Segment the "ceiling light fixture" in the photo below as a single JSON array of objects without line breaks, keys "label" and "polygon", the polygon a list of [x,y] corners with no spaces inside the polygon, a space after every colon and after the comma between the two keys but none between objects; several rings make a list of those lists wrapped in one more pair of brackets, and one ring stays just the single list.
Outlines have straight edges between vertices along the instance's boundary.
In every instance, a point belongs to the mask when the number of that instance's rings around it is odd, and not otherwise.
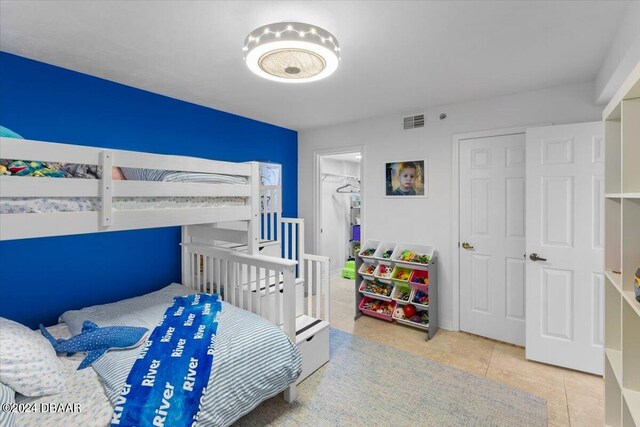
[{"label": "ceiling light fixture", "polygon": [[327,31],[319,27],[305,23],[293,22],[281,22],[260,27],[253,31],[246,37],[243,48],[244,58],[250,70],[261,77],[275,81],[290,83],[300,83],[316,81],[327,77],[337,70],[340,59],[340,47],[335,37]]}]

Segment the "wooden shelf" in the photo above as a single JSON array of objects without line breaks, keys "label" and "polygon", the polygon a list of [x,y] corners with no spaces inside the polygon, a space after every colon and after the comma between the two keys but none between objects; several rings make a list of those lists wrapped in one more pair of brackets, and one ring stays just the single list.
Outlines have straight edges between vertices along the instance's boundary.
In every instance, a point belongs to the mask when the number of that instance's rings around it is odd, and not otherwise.
[{"label": "wooden shelf", "polygon": [[[605,424],[618,427],[640,426],[640,334],[640,303],[635,300],[634,275],[640,261],[640,169],[637,164],[640,151],[640,62],[605,109],[603,115],[605,126],[605,246],[605,282],[609,282],[605,289]],[[611,270],[619,270],[622,274],[614,274]]]},{"label": "wooden shelf", "polygon": [[627,406],[631,415],[636,426],[640,425],[640,392],[635,391],[627,389],[623,389],[622,393]]},{"label": "wooden shelf", "polygon": [[640,199],[640,193],[607,193],[606,195],[605,193],[605,198],[614,199]]},{"label": "wooden shelf", "polygon": [[607,359],[608,359],[615,376],[617,382],[619,387],[623,386],[622,385],[622,352],[617,350],[610,349],[606,349],[605,352]]},{"label": "wooden shelf", "polygon": [[635,311],[638,316],[640,316],[640,302],[636,301],[634,292],[632,291],[624,291],[623,290],[622,295],[624,299],[631,307]]},{"label": "wooden shelf", "polygon": [[611,281],[618,290],[622,290],[621,283],[621,274],[617,273],[615,273],[612,271],[605,271],[605,274],[607,278]]}]

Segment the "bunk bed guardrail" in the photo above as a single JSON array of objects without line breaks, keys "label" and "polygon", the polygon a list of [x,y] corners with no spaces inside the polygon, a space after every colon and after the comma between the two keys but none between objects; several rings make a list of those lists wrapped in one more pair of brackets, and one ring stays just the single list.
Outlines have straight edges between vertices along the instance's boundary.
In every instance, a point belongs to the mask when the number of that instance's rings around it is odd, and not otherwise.
[{"label": "bunk bed guardrail", "polygon": [[[236,163],[181,156],[154,154],[121,150],[0,137],[0,158],[94,165],[99,165],[103,171],[102,179],[57,178],[0,176],[0,198],[29,198],[34,197],[63,198],[84,197],[99,198],[98,210],[75,212],[23,213],[0,214],[0,240],[53,236],[133,229],[234,221],[250,221],[248,242],[257,242],[260,234],[259,212],[260,176],[258,162]],[[111,166],[240,176],[247,179],[247,184],[233,183],[169,182],[112,180]],[[113,210],[113,200],[118,197],[242,197],[247,203],[235,206],[189,207]]]}]

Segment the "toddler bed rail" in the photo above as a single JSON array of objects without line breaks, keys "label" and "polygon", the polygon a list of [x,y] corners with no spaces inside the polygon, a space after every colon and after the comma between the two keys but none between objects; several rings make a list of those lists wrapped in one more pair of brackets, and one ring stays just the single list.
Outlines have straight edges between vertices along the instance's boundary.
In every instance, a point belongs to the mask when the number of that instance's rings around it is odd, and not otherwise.
[{"label": "toddler bed rail", "polygon": [[[183,248],[188,258],[183,264],[188,270],[183,272],[183,284],[200,292],[218,293],[224,301],[238,307],[257,314],[281,327],[292,342],[296,344],[296,286],[295,271],[296,261],[259,255],[251,255],[224,248],[183,242]],[[295,384],[285,389],[285,400],[290,402],[296,399]],[[281,284],[277,280],[274,286],[270,286],[272,278],[281,278]]]}]

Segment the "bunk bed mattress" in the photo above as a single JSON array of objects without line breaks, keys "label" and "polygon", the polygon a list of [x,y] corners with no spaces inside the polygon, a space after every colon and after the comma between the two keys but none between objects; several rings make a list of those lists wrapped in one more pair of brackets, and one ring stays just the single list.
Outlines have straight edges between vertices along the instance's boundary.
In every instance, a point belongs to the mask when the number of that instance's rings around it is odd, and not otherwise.
[{"label": "bunk bed mattress", "polygon": [[[112,209],[117,210],[168,209],[191,208],[225,207],[242,206],[246,204],[246,198],[242,197],[137,197],[123,198],[115,197],[112,203]],[[50,198],[35,197],[31,198],[0,198],[0,214],[48,213],[59,212],[74,212],[95,211],[99,210],[100,198],[88,197],[58,198]]]},{"label": "bunk bed mattress", "polygon": [[[229,425],[263,401],[282,391],[296,380],[301,370],[301,357],[297,348],[277,326],[254,314],[223,302],[214,349],[214,360],[206,393],[203,400],[203,408],[200,413],[198,425],[208,427]],[[80,333],[83,320],[92,320],[100,326],[115,325],[126,325],[141,326],[153,329],[175,297],[190,294],[194,291],[177,283],[147,295],[109,304],[66,312],[60,319],[68,326],[72,334]],[[85,378],[79,386],[87,388],[86,394],[94,397],[88,401],[80,400],[81,405],[89,412],[102,408],[106,399],[114,404],[142,347],[129,350],[111,351],[94,363],[92,373],[101,378],[98,383]],[[58,425],[96,425],[97,419],[89,423],[71,421],[67,418]],[[48,417],[45,424],[34,423],[29,425],[56,425]],[[35,419],[38,415],[24,414],[24,418]],[[56,396],[47,396],[47,401],[56,400]],[[95,390],[97,383],[104,397]],[[70,403],[67,399],[58,403]]]}]

